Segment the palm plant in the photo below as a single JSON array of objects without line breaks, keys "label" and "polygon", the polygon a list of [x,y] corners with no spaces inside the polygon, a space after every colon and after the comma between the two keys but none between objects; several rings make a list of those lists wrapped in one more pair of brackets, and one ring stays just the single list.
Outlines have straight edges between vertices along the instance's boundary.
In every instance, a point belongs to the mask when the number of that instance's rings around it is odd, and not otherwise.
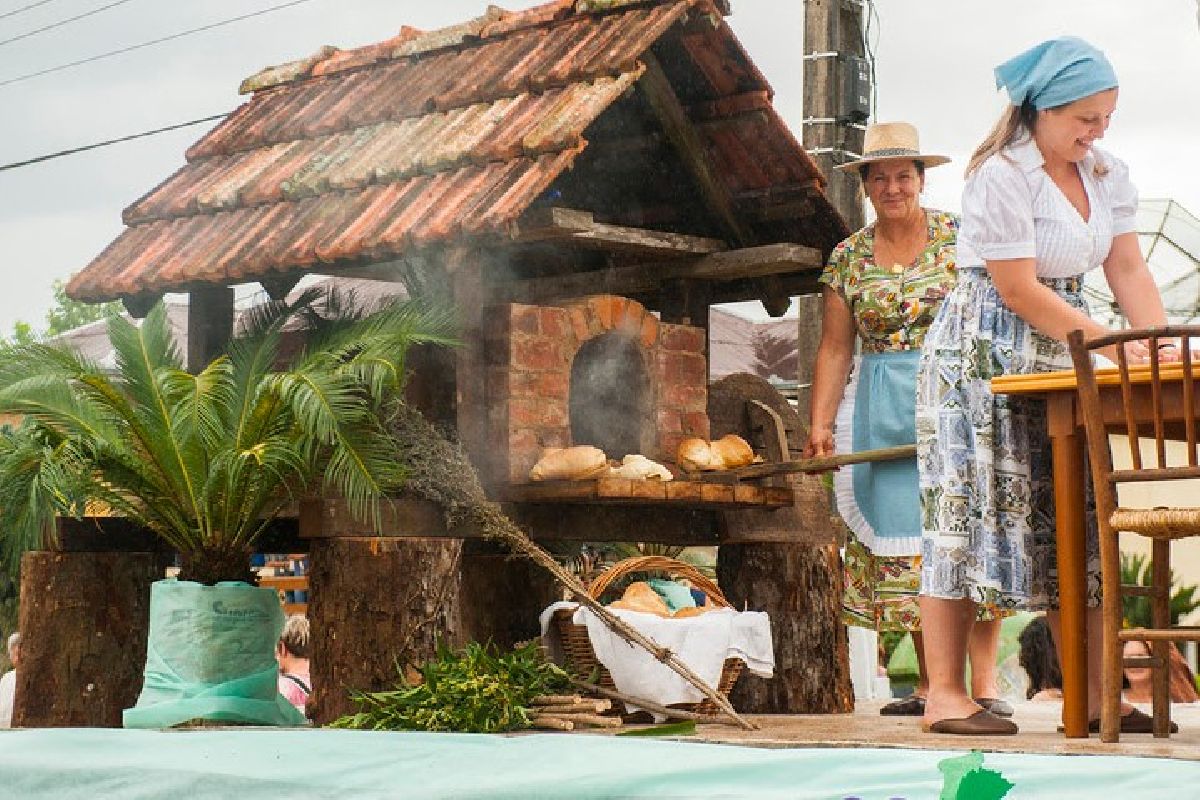
[{"label": "palm plant", "polygon": [[[1193,584],[1179,585],[1172,570],[1169,583],[1172,589],[1169,601],[1169,620],[1171,625],[1178,625],[1181,618],[1200,608],[1200,598],[1195,597],[1199,587]],[[1152,574],[1152,565],[1146,555],[1122,553],[1121,558],[1121,584],[1126,585],[1150,587]],[[1122,599],[1123,617],[1129,627],[1153,628],[1150,604],[1150,598],[1141,596],[1124,596]]]},{"label": "palm plant", "polygon": [[[222,580],[252,580],[248,557],[255,541],[284,506],[305,493],[320,489],[346,497],[356,515],[378,519],[378,500],[400,487],[405,473],[386,420],[403,387],[405,353],[417,343],[453,344],[450,313],[413,304],[395,303],[368,315],[345,315],[337,298],[312,290],[292,304],[272,302],[249,314],[228,352],[194,375],[184,370],[161,304],[139,325],[120,317],[109,318],[108,333],[116,355],[116,371],[106,370],[67,348],[38,342],[10,346],[0,357],[0,412],[21,414],[21,426],[0,433],[0,518],[5,558],[11,565],[26,548],[39,546],[52,531],[55,516],[78,516],[104,508],[154,532],[182,555],[181,579],[212,583]],[[299,326],[309,328],[305,346],[289,365],[278,367],[284,332]]]}]

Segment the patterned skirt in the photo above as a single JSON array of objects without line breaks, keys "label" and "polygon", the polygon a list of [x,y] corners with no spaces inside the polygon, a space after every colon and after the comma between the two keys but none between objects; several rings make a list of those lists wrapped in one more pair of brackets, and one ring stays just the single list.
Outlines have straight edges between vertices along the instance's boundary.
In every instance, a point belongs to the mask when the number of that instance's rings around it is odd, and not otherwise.
[{"label": "patterned skirt", "polygon": [[[917,417],[918,464],[922,511],[921,593],[934,597],[971,600],[1004,608],[1057,608],[1057,559],[1051,462],[1044,401],[991,393],[990,378],[1000,375],[1045,372],[1072,368],[1066,344],[1042,335],[1006,307],[985,270],[963,270],[959,283],[945,301],[925,340],[918,378]],[[1087,517],[1087,552],[1088,606],[1099,604],[1099,547],[1093,513]],[[1070,304],[1086,312],[1078,278],[1040,280]]]}]

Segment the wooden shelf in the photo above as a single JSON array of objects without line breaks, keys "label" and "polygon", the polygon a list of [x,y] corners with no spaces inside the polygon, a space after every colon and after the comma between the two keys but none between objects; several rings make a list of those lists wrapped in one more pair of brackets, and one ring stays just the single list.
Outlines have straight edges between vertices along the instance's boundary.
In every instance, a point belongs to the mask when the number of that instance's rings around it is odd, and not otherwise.
[{"label": "wooden shelf", "polygon": [[503,490],[502,501],[517,503],[603,503],[627,505],[671,505],[698,508],[779,508],[793,505],[793,493],[789,487],[767,487],[743,484],[735,485],[679,480],[665,482],[653,480],[634,480],[618,478],[601,478],[584,481],[550,481],[511,485]]}]

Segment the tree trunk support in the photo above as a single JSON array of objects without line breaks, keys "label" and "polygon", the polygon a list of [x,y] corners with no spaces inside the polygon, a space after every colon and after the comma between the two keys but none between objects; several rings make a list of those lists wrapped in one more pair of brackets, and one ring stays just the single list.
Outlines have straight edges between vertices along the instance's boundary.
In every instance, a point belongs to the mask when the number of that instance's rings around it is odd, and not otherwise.
[{"label": "tree trunk support", "polygon": [[459,644],[458,621],[459,570],[463,540],[452,538],[332,538],[312,540],[310,575],[312,594],[309,611],[312,632],[311,670],[314,690],[306,708],[317,724],[326,724],[356,709],[350,700],[349,690],[376,691],[394,688],[398,679],[396,664],[406,670],[418,667],[435,656],[437,643]]},{"label": "tree trunk support", "polygon": [[22,640],[13,722],[14,727],[122,727],[122,711],[134,704],[141,690],[147,643],[151,583],[162,577],[161,555],[153,553],[75,552],[27,552],[22,561],[20,625]]}]

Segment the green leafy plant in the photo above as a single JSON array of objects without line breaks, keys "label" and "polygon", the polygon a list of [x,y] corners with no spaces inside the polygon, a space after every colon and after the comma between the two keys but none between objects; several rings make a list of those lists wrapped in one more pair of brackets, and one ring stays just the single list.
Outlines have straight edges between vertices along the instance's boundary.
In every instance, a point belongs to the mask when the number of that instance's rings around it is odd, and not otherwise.
[{"label": "green leafy plant", "polygon": [[439,646],[437,657],[420,668],[421,681],[411,683],[400,669],[398,684],[394,690],[379,692],[352,692],[351,697],[361,711],[335,720],[333,727],[372,730],[409,730],[493,733],[522,729],[530,726],[529,702],[536,696],[561,692],[570,686],[566,672],[542,659],[536,643],[530,643],[503,654],[490,645],[471,643],[459,651]]},{"label": "green leafy plant", "polygon": [[[38,342],[10,345],[0,355],[0,413],[22,415],[20,427],[0,432],[0,518],[5,562],[15,564],[23,550],[40,545],[52,532],[55,517],[107,510],[154,532],[182,555],[181,578],[210,584],[222,580],[252,580],[248,557],[252,546],[282,506],[317,488],[346,497],[356,515],[378,519],[378,500],[401,485],[404,473],[399,447],[387,424],[403,386],[405,353],[415,343],[453,344],[451,316],[445,311],[397,302],[370,314],[342,315],[337,297],[312,289],[293,303],[270,303],[244,316],[243,335],[198,375],[185,372],[161,303],[138,325],[117,315],[108,320],[108,334],[116,355],[116,370],[108,370],[65,347]],[[285,330],[307,330],[305,347],[281,368]]]},{"label": "green leafy plant", "polygon": [[[1193,584],[1187,585],[1178,585],[1173,570],[1170,576],[1171,593],[1169,603],[1170,625],[1178,625],[1181,618],[1200,607],[1200,599],[1196,595],[1200,587]],[[1152,566],[1146,555],[1122,553],[1121,558],[1121,581],[1122,585],[1151,586]],[[1149,598],[1124,596],[1122,600],[1123,616],[1128,627],[1152,627],[1152,619]]]}]

